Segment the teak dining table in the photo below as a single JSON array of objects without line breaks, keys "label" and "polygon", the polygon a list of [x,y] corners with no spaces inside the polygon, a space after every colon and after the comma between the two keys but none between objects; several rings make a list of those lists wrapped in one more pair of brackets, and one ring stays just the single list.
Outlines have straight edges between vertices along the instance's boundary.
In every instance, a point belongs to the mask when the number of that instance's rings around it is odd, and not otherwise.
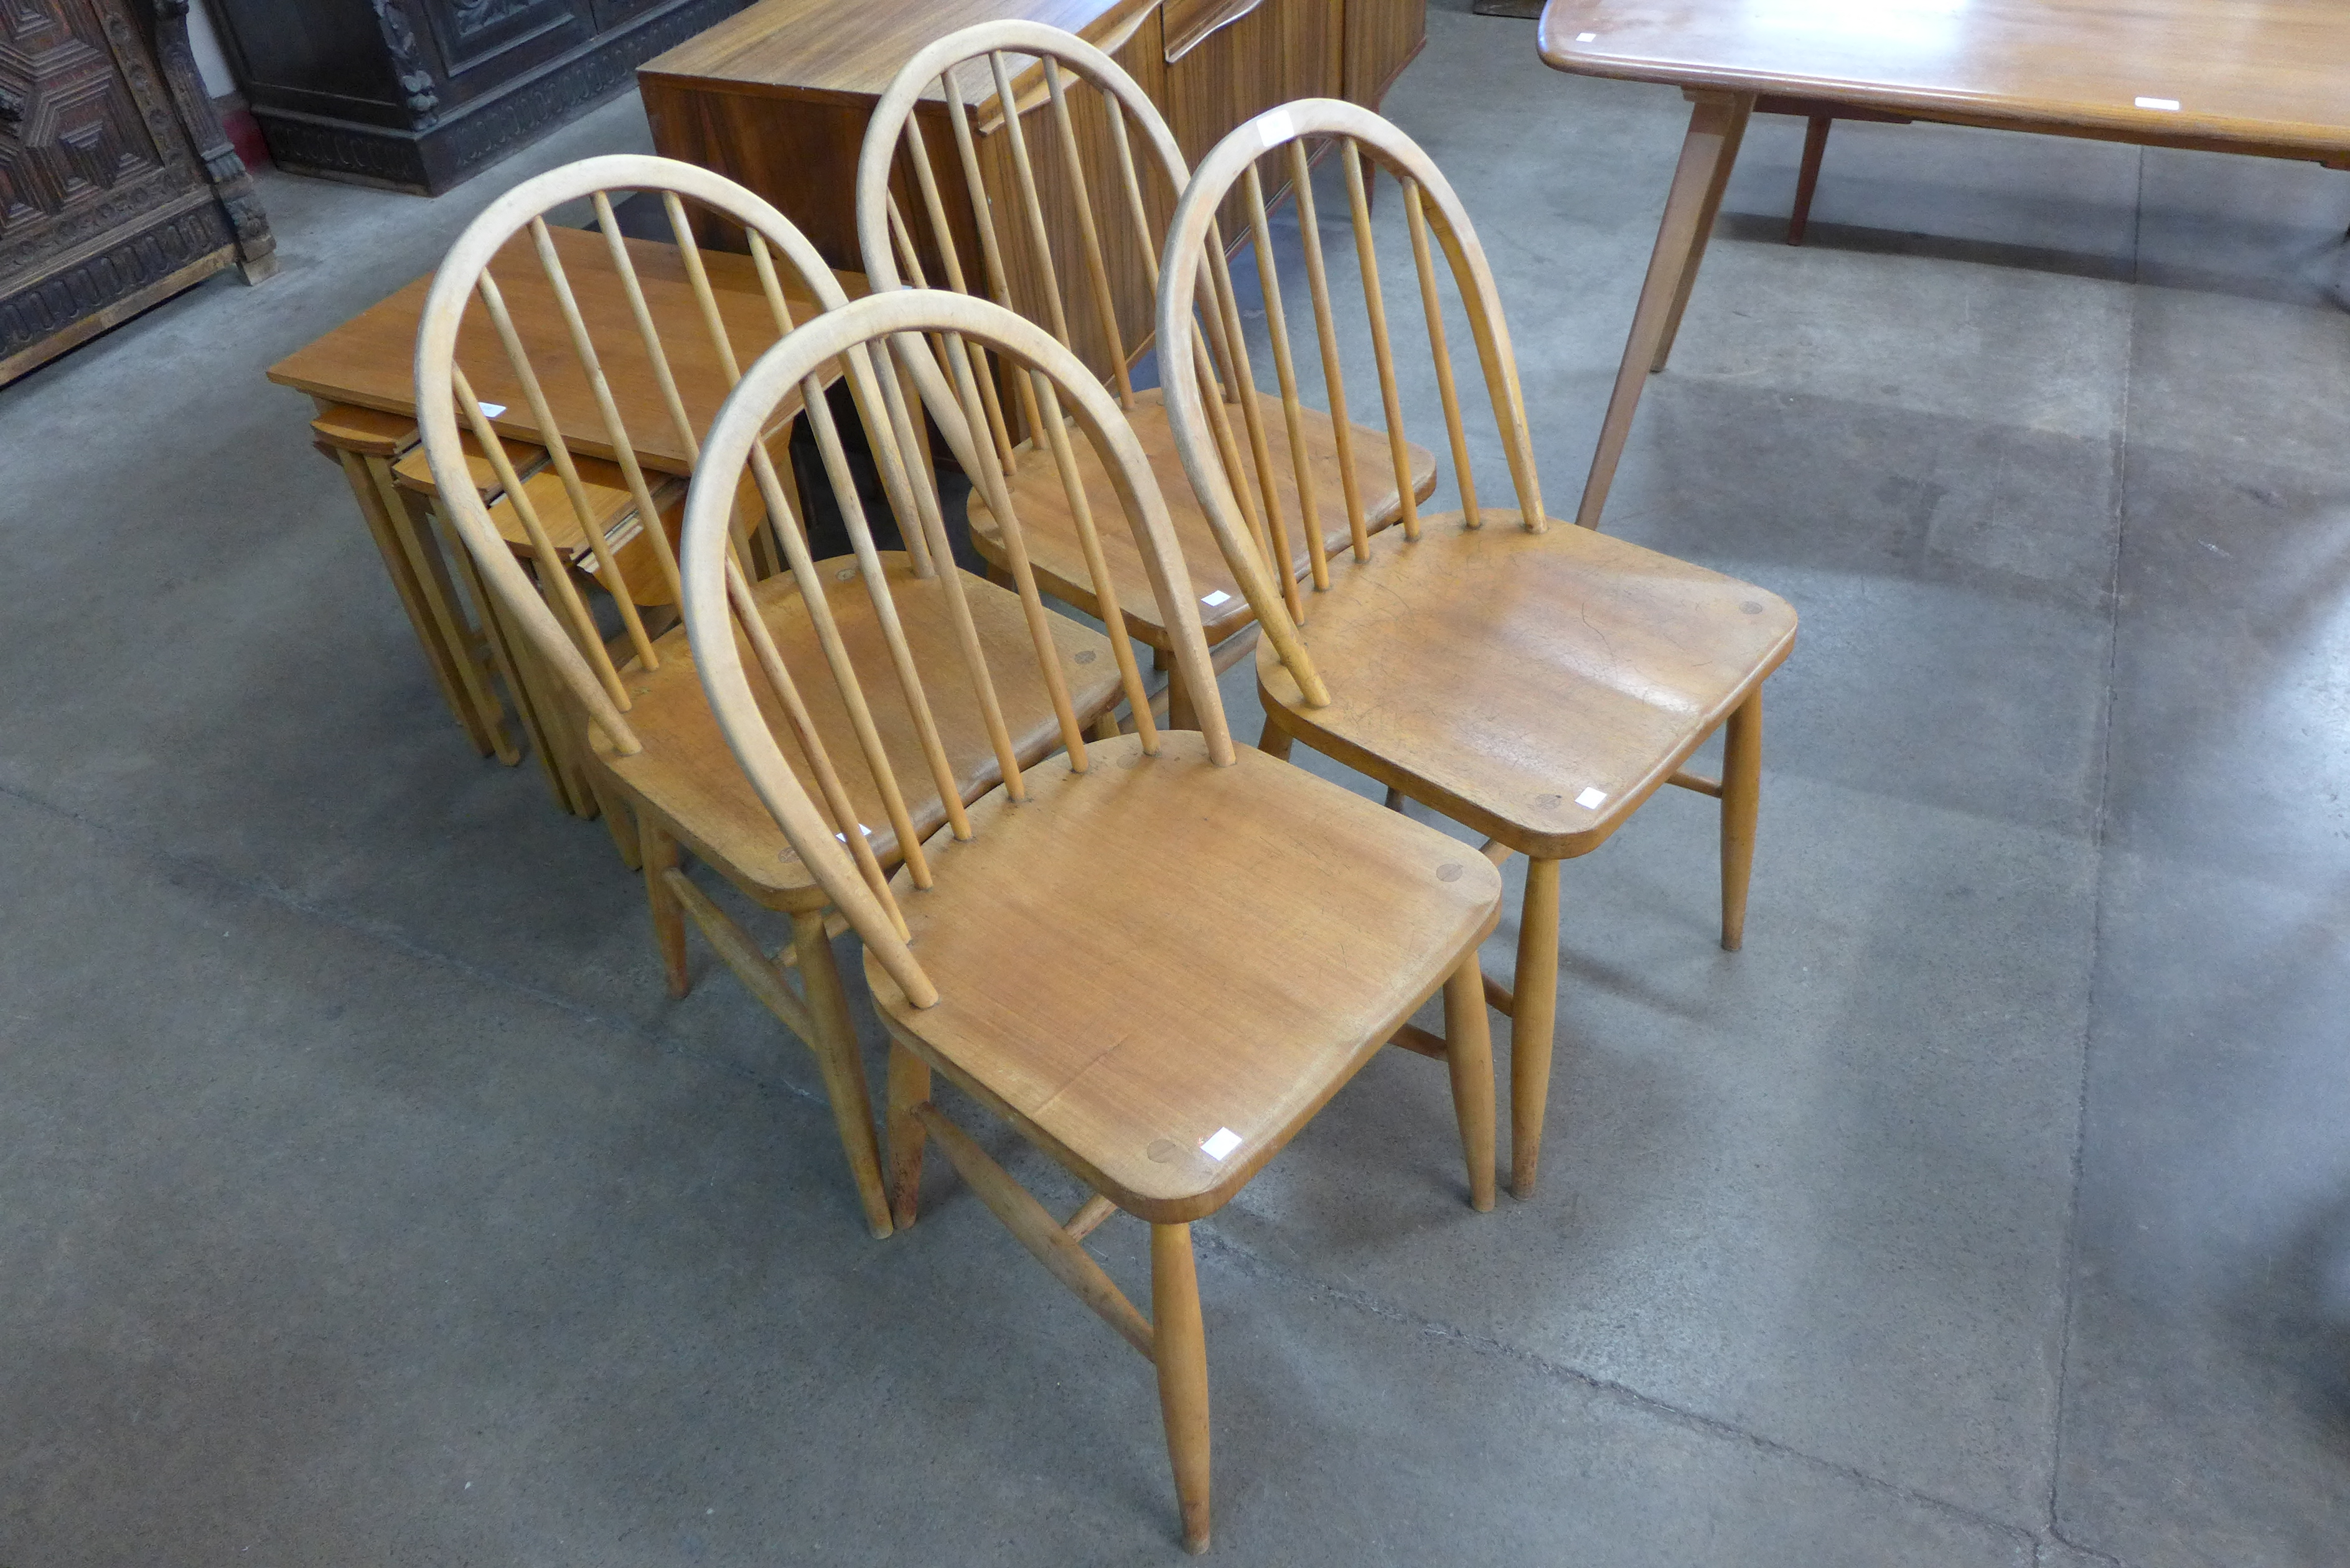
[{"label": "teak dining table", "polygon": [[1547,65],[1575,74],[1680,86],[1693,106],[1690,121],[1576,519],[1597,525],[1648,377],[1665,369],[1750,115],[1758,108],[1820,119],[1850,113],[2350,166],[2350,6],[2340,0],[1549,0],[1539,28],[1539,52]]},{"label": "teak dining table", "polygon": [[[492,675],[503,676],[524,729],[533,736],[558,802],[589,815],[595,812],[547,744],[522,670],[462,549],[440,525],[416,429],[412,361],[418,324],[432,278],[429,274],[272,366],[267,379],[311,396],[313,442],[339,463],[445,701],[479,752],[513,764],[521,755]],[[652,470],[690,475],[692,457],[679,441],[604,236],[592,231],[548,229],[640,460]],[[491,266],[564,441],[579,455],[610,459],[610,442],[547,277],[525,236],[505,250]],[[730,386],[707,337],[681,252],[672,244],[629,237],[626,242],[650,314],[662,334],[682,406],[698,431],[712,424]],[[486,314],[472,313],[460,335],[459,359],[521,470],[527,471],[544,439]],[[740,364],[746,369],[778,336],[752,258],[705,250],[703,262]],[[792,279],[783,288],[795,322],[820,308]],[[835,273],[851,298],[868,291],[862,273]]]}]

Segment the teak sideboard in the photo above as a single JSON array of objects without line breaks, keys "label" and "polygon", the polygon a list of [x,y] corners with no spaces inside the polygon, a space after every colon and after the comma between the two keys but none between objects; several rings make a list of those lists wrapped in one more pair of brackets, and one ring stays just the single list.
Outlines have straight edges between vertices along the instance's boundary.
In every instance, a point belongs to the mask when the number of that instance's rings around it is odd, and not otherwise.
[{"label": "teak sideboard", "polygon": [[[1425,43],[1426,0],[764,0],[639,68],[639,79],[657,151],[724,172],[766,197],[799,226],[831,266],[861,270],[853,194],[868,117],[900,66],[928,42],[979,22],[1021,17],[1062,27],[1095,43],[1128,72],[1160,108],[1187,159],[1195,161],[1233,128],[1264,109],[1305,96],[1342,98],[1373,108]],[[1114,236],[1105,235],[1127,343],[1149,341],[1152,299],[1141,260]],[[993,90],[971,94],[990,171],[1003,157]],[[1107,372],[1108,353],[1089,322],[1072,321],[1074,347],[1097,372]],[[931,146],[951,146],[943,101],[924,104]],[[1030,133],[1043,179],[1057,152],[1047,137]],[[1014,295],[1029,292],[1017,257],[1012,259]],[[1042,95],[1015,81],[1024,110]]]}]

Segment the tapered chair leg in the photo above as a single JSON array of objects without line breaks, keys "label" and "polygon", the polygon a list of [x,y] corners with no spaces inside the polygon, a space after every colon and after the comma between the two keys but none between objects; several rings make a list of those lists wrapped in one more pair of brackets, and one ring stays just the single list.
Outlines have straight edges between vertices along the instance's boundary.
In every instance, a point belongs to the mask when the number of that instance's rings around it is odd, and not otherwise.
[{"label": "tapered chair leg", "polygon": [[627,805],[625,798],[609,789],[598,775],[591,772],[588,775],[588,787],[598,802],[599,812],[624,867],[632,872],[641,870],[641,853],[635,814]]},{"label": "tapered chair leg", "polygon": [[1492,1210],[1495,1200],[1495,1087],[1483,981],[1476,952],[1472,950],[1445,983],[1444,997],[1446,1058],[1470,1183],[1472,1208],[1481,1213]]},{"label": "tapered chair leg", "polygon": [[666,883],[666,873],[679,866],[679,851],[676,840],[646,813],[639,815],[637,841],[655,941],[662,962],[669,995],[679,1000],[684,998],[690,991],[684,911],[678,898]]},{"label": "tapered chair leg", "polygon": [[827,933],[824,912],[819,909],[794,914],[794,942],[813,1028],[812,1044],[831,1105],[838,1134],[871,1233],[878,1239],[891,1235],[889,1210],[882,1183],[868,1095],[845,991]]},{"label": "tapered chair leg", "polygon": [[1194,1555],[1206,1552],[1210,1544],[1211,1446],[1204,1330],[1189,1224],[1153,1224],[1151,1237],[1154,1353],[1166,1434],[1180,1505],[1184,1549]]},{"label": "tapered chair leg", "polygon": [[1294,737],[1275,725],[1268,716],[1256,747],[1265,754],[1278,760],[1287,760],[1294,745]]},{"label": "tapered chair leg", "polygon": [[1522,1201],[1533,1197],[1540,1158],[1553,1058],[1558,977],[1559,861],[1529,858],[1514,978],[1512,1044],[1513,1192]]},{"label": "tapered chair leg", "polygon": [[892,1217],[897,1229],[910,1228],[916,1222],[927,1133],[914,1108],[930,1100],[931,1074],[929,1064],[904,1045],[892,1042],[887,1075],[887,1139]]},{"label": "tapered chair leg", "polygon": [[1742,947],[1758,817],[1762,732],[1762,691],[1760,686],[1731,715],[1726,724],[1721,802],[1721,947],[1735,952]]}]

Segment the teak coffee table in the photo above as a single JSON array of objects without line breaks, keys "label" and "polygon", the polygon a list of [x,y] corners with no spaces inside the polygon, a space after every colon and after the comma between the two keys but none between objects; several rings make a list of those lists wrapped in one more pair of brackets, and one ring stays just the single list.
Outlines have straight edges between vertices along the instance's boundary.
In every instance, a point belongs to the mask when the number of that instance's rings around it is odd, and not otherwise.
[{"label": "teak coffee table", "polygon": [[1749,116],[1758,108],[1814,117],[1897,118],[2350,166],[2350,6],[2340,0],[1549,0],[1538,41],[1545,63],[1570,73],[1680,86],[1693,105],[1691,119],[1578,514],[1580,524],[1597,525],[1647,376],[1665,369]]}]

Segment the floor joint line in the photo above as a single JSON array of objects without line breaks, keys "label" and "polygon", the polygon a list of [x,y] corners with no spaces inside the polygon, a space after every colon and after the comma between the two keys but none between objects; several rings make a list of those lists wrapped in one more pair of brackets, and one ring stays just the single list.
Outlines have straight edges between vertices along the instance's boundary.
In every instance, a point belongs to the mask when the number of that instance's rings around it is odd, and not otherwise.
[{"label": "floor joint line", "polygon": [[264,904],[333,925],[336,929],[414,960],[552,1008],[605,1032],[673,1057],[716,1069],[764,1090],[830,1109],[825,1095],[782,1078],[766,1077],[734,1061],[694,1050],[561,993],[507,976],[420,941],[396,927],[342,908],[304,897],[263,876],[231,870],[202,857],[169,850],[147,838],[50,800],[1,779],[0,796],[73,823],[124,851],[164,867],[200,876]]},{"label": "floor joint line", "polygon": [[1601,1376],[1509,1342],[1419,1314],[1364,1292],[1283,1267],[1214,1231],[1211,1225],[1193,1232],[1201,1250],[1248,1272],[1430,1338],[1457,1345],[1479,1355],[1516,1363],[1549,1378],[1575,1384],[1676,1424],[1821,1469],[1870,1490],[1979,1525],[2022,1544],[2037,1540],[2033,1532],[1968,1507],[1800,1449],[1708,1415],[1670,1403],[1619,1381]]}]

